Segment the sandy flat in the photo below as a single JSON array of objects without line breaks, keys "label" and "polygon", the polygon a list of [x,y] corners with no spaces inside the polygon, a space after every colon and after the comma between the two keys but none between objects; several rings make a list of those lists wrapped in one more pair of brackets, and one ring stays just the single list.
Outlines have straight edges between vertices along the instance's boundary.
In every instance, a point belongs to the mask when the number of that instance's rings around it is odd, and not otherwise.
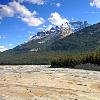
[{"label": "sandy flat", "polygon": [[100,100],[100,72],[92,71],[81,70],[75,69],[68,69],[58,68],[60,69],[46,68],[50,66],[36,66],[24,65],[26,66],[21,65],[17,66],[12,66],[8,65],[6,66],[0,66],[0,100]]}]

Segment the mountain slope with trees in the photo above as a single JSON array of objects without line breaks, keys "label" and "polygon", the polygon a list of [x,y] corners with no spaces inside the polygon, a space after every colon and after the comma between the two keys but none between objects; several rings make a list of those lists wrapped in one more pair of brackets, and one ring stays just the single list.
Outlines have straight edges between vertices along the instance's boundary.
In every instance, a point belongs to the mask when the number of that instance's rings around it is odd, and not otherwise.
[{"label": "mountain slope with trees", "polygon": [[52,44],[50,46],[51,50],[55,50],[53,51],[58,50],[56,51],[61,50],[59,51],[65,50],[66,52],[73,53],[71,52],[75,53],[78,52],[76,53],[83,52],[87,52],[95,50],[99,50],[100,48],[100,23],[96,24],[95,24],[91,26],[85,28],[77,32],[72,34],[67,37],[56,41]]},{"label": "mountain slope with trees", "polygon": [[[50,64],[52,60],[53,60],[62,56],[63,57],[69,55],[74,55],[79,54],[85,52],[90,52],[100,50],[100,23],[98,23],[93,25],[92,25],[85,28],[81,30],[71,34],[68,36],[63,38],[55,37],[47,39],[45,36],[44,38],[37,40],[38,39],[34,40],[34,39],[24,44],[22,44],[18,46],[13,49],[6,51],[2,53],[0,53],[0,64]],[[48,40],[47,41],[43,43],[39,43],[42,41],[46,40]]]}]

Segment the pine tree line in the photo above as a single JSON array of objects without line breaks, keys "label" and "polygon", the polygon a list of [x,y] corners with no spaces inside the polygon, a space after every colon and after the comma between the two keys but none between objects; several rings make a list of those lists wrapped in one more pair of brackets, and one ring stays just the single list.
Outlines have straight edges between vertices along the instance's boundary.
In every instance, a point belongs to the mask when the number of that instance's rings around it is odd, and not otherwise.
[{"label": "pine tree line", "polygon": [[94,51],[96,52],[91,52],[83,54],[82,54],[75,56],[71,56],[73,55],[63,57],[63,56],[60,57],[56,59],[51,62],[51,67],[55,67],[59,68],[62,67],[67,68],[72,67],[72,68],[76,66],[77,65],[91,63],[91,64],[100,65],[100,51]]}]

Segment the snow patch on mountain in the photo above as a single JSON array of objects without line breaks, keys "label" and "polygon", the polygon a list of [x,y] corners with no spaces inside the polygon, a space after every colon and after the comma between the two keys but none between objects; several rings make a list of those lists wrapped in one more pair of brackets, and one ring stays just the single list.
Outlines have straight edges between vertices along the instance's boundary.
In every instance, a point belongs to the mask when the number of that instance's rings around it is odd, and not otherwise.
[{"label": "snow patch on mountain", "polygon": [[[40,40],[44,38],[50,38],[48,39],[53,38],[59,36],[61,38],[63,38],[70,35],[71,34],[80,30],[90,25],[88,23],[87,21],[76,21],[74,22],[68,22],[64,23],[60,26],[57,26],[53,27],[49,30],[45,30],[37,33],[37,35],[35,35],[30,39],[33,40]],[[41,44],[41,43],[45,43],[43,41],[39,41],[41,42],[37,42]]]}]

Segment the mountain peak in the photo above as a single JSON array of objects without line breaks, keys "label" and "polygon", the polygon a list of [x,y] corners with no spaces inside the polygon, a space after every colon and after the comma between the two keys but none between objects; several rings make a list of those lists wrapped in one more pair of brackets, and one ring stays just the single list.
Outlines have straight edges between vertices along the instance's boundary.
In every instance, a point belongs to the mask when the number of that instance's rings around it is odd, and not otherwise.
[{"label": "mountain peak", "polygon": [[63,38],[71,34],[72,32],[73,34],[73,32],[69,23],[67,22],[61,25],[61,30],[60,28],[61,32],[60,36],[61,34],[61,38]]},{"label": "mountain peak", "polygon": [[37,33],[37,35],[33,36],[31,40],[39,40],[45,38],[49,38],[49,39],[57,37],[63,38],[71,34],[84,28],[90,25],[88,23],[87,21],[75,21],[73,22],[68,22],[70,23],[66,22],[61,25],[62,26],[57,26],[53,27],[49,30],[42,31]]}]

